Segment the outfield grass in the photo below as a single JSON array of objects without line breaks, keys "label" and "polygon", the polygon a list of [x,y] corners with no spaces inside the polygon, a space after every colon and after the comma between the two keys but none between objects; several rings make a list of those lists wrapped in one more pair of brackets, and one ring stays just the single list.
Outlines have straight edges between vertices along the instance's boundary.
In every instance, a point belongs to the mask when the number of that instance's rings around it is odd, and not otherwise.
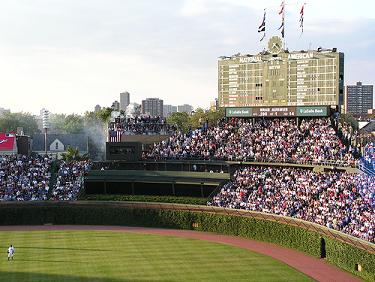
[{"label": "outfield grass", "polygon": [[[14,231],[0,233],[0,281],[55,281],[99,281],[103,282],[112,281],[309,281],[310,279],[292,268],[271,258],[242,249],[221,244],[169,236],[148,235],[105,231],[49,231],[45,232],[37,231],[25,232]],[[7,262],[6,250],[9,244],[14,244],[16,251],[14,261]]]}]

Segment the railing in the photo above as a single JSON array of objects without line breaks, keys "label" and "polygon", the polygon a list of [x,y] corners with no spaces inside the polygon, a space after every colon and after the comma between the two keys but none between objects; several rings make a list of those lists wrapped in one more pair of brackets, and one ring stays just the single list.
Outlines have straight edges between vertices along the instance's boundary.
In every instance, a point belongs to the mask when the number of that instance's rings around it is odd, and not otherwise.
[{"label": "railing", "polygon": [[157,159],[146,159],[142,161],[148,162],[152,161],[156,162],[181,161],[194,161],[217,162],[238,162],[261,163],[283,163],[288,164],[307,165],[311,165],[316,166],[316,165],[336,167],[342,167],[346,168],[347,167],[358,168],[359,165],[357,161],[349,162],[342,160],[294,160],[289,158],[281,159],[282,160],[274,159],[268,159],[244,158],[236,159],[236,157],[230,158],[211,158],[207,159],[198,157],[192,157],[185,158],[175,158],[169,159],[165,158]]},{"label": "railing", "polygon": [[[160,203],[138,202],[99,201],[73,201],[71,202],[24,202],[23,205],[28,206],[35,206],[39,205],[52,206],[63,206],[67,205],[76,206],[99,206],[123,207],[143,209],[150,209],[173,210],[193,212],[205,212],[214,214],[223,215],[247,217],[262,220],[272,221],[277,223],[295,226],[313,232],[317,233],[348,244],[355,247],[366,251],[372,254],[375,254],[375,244],[324,226],[314,223],[294,218],[277,215],[258,212],[209,206],[188,205],[184,204]],[[4,202],[0,205],[15,205],[11,202]]]},{"label": "railing", "polygon": [[358,168],[358,164],[356,163],[349,163],[345,161],[341,160],[321,160],[323,161],[317,160],[301,160],[285,159],[281,160],[263,159],[258,159],[250,158],[252,159],[247,159],[243,161],[229,161],[229,163],[233,163],[233,162],[245,164],[248,163],[253,163],[257,164],[258,163],[263,165],[265,163],[273,164],[294,165],[298,165],[321,166],[331,167],[342,168]]},{"label": "railing", "polygon": [[210,194],[207,198],[208,200],[212,200],[213,197],[217,195],[226,184],[230,182],[230,180],[225,180],[221,182]]},{"label": "railing", "polygon": [[375,176],[375,171],[368,168],[366,166],[362,161],[359,166],[359,169],[364,173],[370,176]]},{"label": "railing", "polygon": [[229,163],[222,161],[215,161],[193,160],[168,160],[152,161],[149,160],[145,161],[136,161],[134,162],[118,161],[93,162],[93,170],[101,170],[103,167],[107,170],[138,170],[161,171],[179,171],[202,172],[207,172],[212,169],[214,172],[218,172],[222,171],[226,173],[229,171]]},{"label": "railing", "polygon": [[[248,158],[248,159],[242,161],[238,160],[216,160],[212,159],[208,160],[192,159],[173,159],[151,160],[146,160],[135,162],[109,161],[103,162],[96,162],[92,165],[94,170],[99,170],[103,167],[110,169],[126,170],[130,168],[133,170],[170,170],[167,165],[174,165],[173,170],[203,171],[209,171],[210,167],[227,172],[229,165],[257,165],[264,166],[271,165],[278,166],[276,165],[285,166],[305,166],[309,167],[320,166],[331,167],[346,169],[355,167],[356,169],[358,166],[353,164],[352,166],[342,161],[302,161],[284,160],[284,162],[280,162],[276,160],[257,160]],[[194,164],[197,169],[198,170],[193,170]]]}]

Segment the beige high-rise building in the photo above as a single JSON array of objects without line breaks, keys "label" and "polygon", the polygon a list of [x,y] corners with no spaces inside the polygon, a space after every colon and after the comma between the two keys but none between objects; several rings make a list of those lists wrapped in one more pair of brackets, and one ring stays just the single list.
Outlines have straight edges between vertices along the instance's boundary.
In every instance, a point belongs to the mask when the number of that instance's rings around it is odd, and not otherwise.
[{"label": "beige high-rise building", "polygon": [[151,116],[154,117],[163,117],[163,100],[158,98],[148,98],[144,100],[142,100],[142,114],[146,114]]},{"label": "beige high-rise building", "polygon": [[210,102],[210,111],[217,111],[219,107],[218,106],[218,100],[216,97],[215,100]]},{"label": "beige high-rise building", "polygon": [[299,106],[340,106],[340,111],[344,103],[344,54],[334,49],[323,49],[291,52],[282,48],[282,42],[280,38],[275,36],[268,41],[268,50],[255,55],[244,55],[238,54],[228,57],[220,57],[218,64],[218,98],[220,107],[230,107]]}]

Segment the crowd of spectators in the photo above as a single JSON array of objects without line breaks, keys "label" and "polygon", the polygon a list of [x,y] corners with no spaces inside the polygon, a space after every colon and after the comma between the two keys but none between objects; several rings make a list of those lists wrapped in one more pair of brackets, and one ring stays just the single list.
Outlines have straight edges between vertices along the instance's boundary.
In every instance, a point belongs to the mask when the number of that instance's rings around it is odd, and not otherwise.
[{"label": "crowd of spectators", "polygon": [[332,122],[334,123],[333,125],[337,132],[338,137],[342,140],[344,144],[351,144],[352,142],[352,140],[354,140],[358,138],[358,131],[354,130],[351,125],[344,121],[341,121],[337,119],[336,119]]},{"label": "crowd of spectators", "polygon": [[357,175],[334,171],[319,173],[300,168],[251,166],[237,170],[233,175],[232,181],[225,185],[209,204],[215,206],[264,212],[297,218],[316,223],[354,236],[375,243],[375,177],[364,175]]},{"label": "crowd of spectators", "polygon": [[35,156],[30,156],[30,157],[18,155],[0,155],[0,201],[18,201],[41,200],[46,200],[50,188],[49,183],[51,175],[51,160],[49,157]]},{"label": "crowd of spectators", "polygon": [[27,156],[19,155],[0,155],[0,201],[39,201],[52,199],[53,200],[76,200],[83,185],[83,175],[91,168],[91,162],[87,161],[83,161],[61,162],[57,174],[56,184],[52,184],[52,158],[38,155]]},{"label": "crowd of spectators", "polygon": [[83,186],[84,181],[83,177],[85,173],[89,171],[91,167],[91,161],[72,161],[70,162],[64,162],[60,163],[60,166],[58,171],[58,175],[56,183],[53,187],[51,198],[53,200],[76,200],[80,193]]},{"label": "crowd of spectators", "polygon": [[365,145],[364,150],[363,159],[365,164],[367,168],[375,172],[375,142],[370,142]]},{"label": "crowd of spectators", "polygon": [[155,143],[151,149],[143,155],[143,159],[192,159],[215,160],[244,161],[290,162],[297,163],[320,163],[329,161],[344,166],[354,165],[358,162],[353,155],[355,149],[350,145],[346,145],[340,140],[332,126],[329,118],[309,119],[303,119],[298,126],[296,120],[284,118],[278,119],[265,119],[249,120],[234,118],[227,120],[222,120],[215,126],[204,129],[198,129],[185,133],[177,131],[166,140],[159,143]]},{"label": "crowd of spectators", "polygon": [[161,117],[142,116],[138,116],[133,118],[119,117],[115,118],[115,120],[109,123],[109,136],[116,136],[124,134],[127,135],[145,135],[166,134],[170,134],[176,131],[176,127],[173,125],[167,124],[166,119]]}]

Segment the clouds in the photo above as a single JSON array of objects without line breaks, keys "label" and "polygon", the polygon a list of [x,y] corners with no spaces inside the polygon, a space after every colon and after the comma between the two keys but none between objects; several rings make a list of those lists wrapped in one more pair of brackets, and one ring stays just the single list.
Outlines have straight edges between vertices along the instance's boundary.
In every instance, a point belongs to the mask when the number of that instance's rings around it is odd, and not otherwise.
[{"label": "clouds", "polygon": [[[138,101],[146,97],[161,97],[168,103],[186,103],[206,107],[217,95],[217,56],[238,53],[258,53],[265,45],[259,42],[257,30],[265,6],[268,10],[267,36],[278,34],[279,18],[277,11],[281,1],[271,0],[161,0],[157,2],[149,0],[88,0],[84,1],[64,0],[21,0],[15,1],[3,0],[0,11],[0,91],[2,98],[2,106],[35,112],[47,105],[52,111],[83,112],[98,103],[104,106],[119,98],[117,93],[126,90],[132,93],[132,101]],[[298,14],[301,1],[287,1],[286,35],[289,49],[299,50],[308,48],[311,42],[312,47],[335,47],[345,52],[349,63],[346,68],[346,77],[350,83],[362,74],[360,67],[353,67],[359,64],[366,64],[366,77],[368,72],[375,72],[370,62],[374,62],[374,16],[370,13],[373,2],[363,0],[366,10],[350,2],[313,0],[307,4],[305,19],[305,34],[299,38]],[[54,97],[64,97],[58,104]]]},{"label": "clouds", "polygon": [[[298,14],[303,3],[306,3],[307,14],[313,19],[320,19],[324,18],[331,19],[346,19],[350,20],[357,19],[375,19],[375,15],[373,12],[375,8],[375,2],[368,0],[361,1],[357,3],[353,3],[352,1],[341,1],[335,0],[331,1],[321,0],[308,1],[304,0],[287,0],[285,4],[287,13],[291,15]],[[182,11],[191,16],[198,16],[209,12],[219,7],[225,9],[230,6],[243,8],[257,12],[263,11],[264,8],[271,12],[278,12],[282,0],[264,0],[260,1],[256,0],[183,0]]]},{"label": "clouds", "polygon": [[[6,72],[2,72],[2,89],[7,89],[2,96],[8,103],[13,104],[12,110],[37,112],[41,107],[45,107],[54,112],[69,112],[81,113],[88,109],[92,109],[97,103],[109,106],[113,100],[118,99],[118,93],[124,90],[124,86],[137,97],[132,96],[132,101],[139,101],[147,97],[163,96],[163,93],[174,93],[168,97],[167,101],[175,104],[191,102],[190,96],[197,95],[197,88],[200,91],[198,95],[202,97],[214,95],[206,85],[206,81],[216,79],[216,74],[209,78],[206,72],[190,72],[183,69],[170,69],[146,60],[141,56],[90,52],[78,49],[63,50],[57,49],[32,49],[21,57],[8,52],[6,57],[0,56],[0,60],[9,67]],[[194,81],[194,83],[186,83],[186,81]]]},{"label": "clouds", "polygon": [[201,16],[208,13],[211,9],[209,8],[213,7],[210,4],[211,1],[207,0],[188,0],[184,1],[180,10],[180,15],[190,17]]}]

